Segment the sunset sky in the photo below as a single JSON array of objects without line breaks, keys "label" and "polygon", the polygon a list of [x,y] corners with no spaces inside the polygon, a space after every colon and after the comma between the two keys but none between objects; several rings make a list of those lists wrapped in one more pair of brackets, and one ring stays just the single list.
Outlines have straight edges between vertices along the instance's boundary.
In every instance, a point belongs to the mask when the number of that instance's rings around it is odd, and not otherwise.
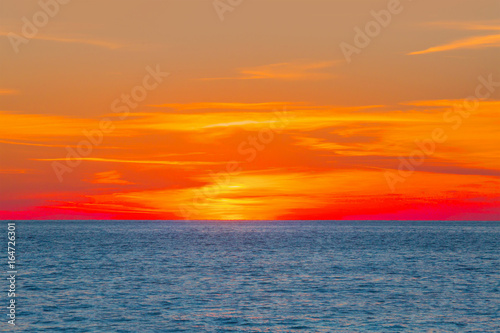
[{"label": "sunset sky", "polygon": [[124,0],[48,0],[36,1],[0,0],[0,218],[5,219],[240,219],[499,220],[500,211],[500,0],[401,0],[289,0]]}]

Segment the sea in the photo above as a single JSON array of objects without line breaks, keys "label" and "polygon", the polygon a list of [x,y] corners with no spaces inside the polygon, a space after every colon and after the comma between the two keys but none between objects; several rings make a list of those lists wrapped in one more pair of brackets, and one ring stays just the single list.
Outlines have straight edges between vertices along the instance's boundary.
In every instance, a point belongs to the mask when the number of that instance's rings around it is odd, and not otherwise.
[{"label": "sea", "polygon": [[8,324],[7,224],[4,220],[4,268],[2,307],[4,313],[0,330],[24,332],[326,332],[500,332],[500,222],[336,221],[201,221],[16,221],[16,326]]}]

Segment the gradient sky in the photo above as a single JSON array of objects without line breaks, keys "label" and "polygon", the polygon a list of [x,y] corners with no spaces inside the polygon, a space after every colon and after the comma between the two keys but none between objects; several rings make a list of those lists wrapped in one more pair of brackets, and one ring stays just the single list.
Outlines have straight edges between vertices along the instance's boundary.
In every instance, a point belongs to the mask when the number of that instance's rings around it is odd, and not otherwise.
[{"label": "gradient sky", "polygon": [[[500,65],[500,0],[404,0],[389,22],[347,61],[340,45],[355,45],[356,27],[362,29],[374,19],[371,13],[388,9],[389,0],[246,0],[220,15],[211,0],[146,0],[68,1],[29,38],[13,48],[13,33],[23,39],[23,26],[41,11],[38,1],[0,0],[0,215],[2,219],[384,219],[496,220],[500,219]],[[76,151],[86,139],[85,132],[98,133],[102,119],[109,120],[113,129],[102,133],[102,143],[91,145],[92,151],[67,160],[68,148]],[[145,81],[154,88],[135,107],[126,107],[120,99]],[[400,164],[420,154],[416,140],[429,143],[436,131],[440,139],[409,173]],[[155,82],[148,72],[157,69],[170,74]],[[477,103],[463,103],[470,96],[478,98]]]}]

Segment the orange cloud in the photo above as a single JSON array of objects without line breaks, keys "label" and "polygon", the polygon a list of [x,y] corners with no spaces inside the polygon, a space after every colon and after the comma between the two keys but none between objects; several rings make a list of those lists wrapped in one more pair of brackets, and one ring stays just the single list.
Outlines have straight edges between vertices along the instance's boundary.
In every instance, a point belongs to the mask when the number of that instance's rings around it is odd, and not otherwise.
[{"label": "orange cloud", "polygon": [[33,172],[33,170],[23,169],[0,169],[0,174],[24,174]]},{"label": "orange cloud", "polygon": [[445,28],[449,29],[462,30],[477,30],[500,31],[500,21],[480,22],[462,22],[444,21],[442,22],[432,22],[425,24],[428,26],[433,26]]},{"label": "orange cloud", "polygon": [[[53,36],[43,35],[37,35],[29,39],[32,39],[54,42],[65,43],[80,44],[96,46],[105,48],[110,49],[117,49],[122,47],[126,45],[113,42],[96,39],[86,38],[73,38]],[[0,32],[0,36],[9,36],[11,32]]]},{"label": "orange cloud", "polygon": [[[193,161],[168,161],[146,160],[130,160],[107,158],[78,157],[80,158],[72,158],[71,160],[85,161],[104,162],[122,163],[139,164],[146,164],[169,165],[176,165],[180,166],[185,165],[208,165],[221,164],[215,162]],[[67,158],[49,158],[45,159],[32,159],[38,161],[67,161]]]},{"label": "orange cloud", "polygon": [[[408,53],[408,55],[415,55],[447,51],[459,49],[478,49],[494,47],[500,47],[500,34],[492,34],[490,35],[470,37],[453,41],[449,43],[433,47],[420,51]],[[435,26],[447,29],[451,29],[471,31],[500,31],[500,26],[498,22],[480,23],[482,22],[433,22],[426,25]]]},{"label": "orange cloud", "polygon": [[188,110],[220,110],[224,109],[235,110],[264,110],[281,109],[285,106],[291,106],[293,103],[283,102],[267,102],[263,103],[188,103],[186,104],[172,103],[153,105],[148,106],[157,107],[172,108],[179,111]]},{"label": "orange cloud", "polygon": [[[180,207],[191,204],[197,193],[212,193],[216,190],[216,195],[208,195],[205,202],[194,207],[192,218],[201,219],[271,219],[288,212],[293,208],[309,208],[320,207],[328,203],[325,194],[331,192],[333,188],[337,191],[345,190],[355,182],[356,175],[352,173],[338,174],[323,174],[321,178],[317,175],[302,173],[262,173],[256,174],[246,173],[239,175],[235,175],[228,182],[218,185],[208,177],[199,179],[209,184],[197,188],[157,190],[114,194],[106,199],[120,202],[128,202],[136,206],[147,207],[158,213],[174,213],[181,217]],[[381,178],[372,172],[374,181],[381,182]],[[104,196],[100,196],[98,200],[102,200]],[[369,186],[367,181],[364,186]]]},{"label": "orange cloud", "polygon": [[30,114],[23,114],[4,111],[0,111],[0,125],[1,131],[0,137],[6,141],[19,140],[25,140],[45,138],[51,138],[65,136],[82,136],[82,130],[86,129],[99,128],[98,121],[83,119],[52,115]]},{"label": "orange cloud", "polygon": [[15,95],[21,93],[17,90],[11,89],[0,89],[0,95]]},{"label": "orange cloud", "polygon": [[[276,171],[250,172],[234,175],[227,181],[217,183],[210,177],[201,177],[201,181],[206,184],[194,188],[150,190],[92,195],[89,202],[78,204],[88,210],[118,212],[132,214],[145,212],[166,218],[183,218],[183,213],[190,212],[189,219],[214,220],[264,220],[284,218],[291,219],[298,217],[298,211],[314,211],[323,218],[342,217],[346,215],[355,215],[365,211],[371,214],[393,212],[431,203],[447,202],[452,199],[465,200],[479,196],[495,198],[495,192],[499,182],[492,182],[492,177],[472,175],[467,176],[424,172],[417,173],[403,185],[396,196],[388,194],[384,178],[379,170],[335,170],[321,173]],[[473,192],[464,191],[464,187],[474,188]],[[74,204],[61,206],[75,208]],[[317,216],[308,212],[309,218]],[[447,193],[442,192],[443,188],[447,188]],[[363,202],[363,210],[358,206]]]},{"label": "orange cloud", "polygon": [[96,173],[94,176],[94,179],[90,180],[91,183],[98,184],[134,184],[130,182],[122,179],[121,180],[121,175],[118,171],[114,170],[110,171]]},{"label": "orange cloud", "polygon": [[[3,68],[0,79],[0,218],[179,219],[179,206],[195,204],[192,218],[215,219],[336,218],[357,217],[415,218],[428,216],[446,218],[472,210],[476,216],[499,217],[500,135],[497,67],[492,51],[499,45],[500,20],[491,20],[493,0],[486,0],[482,11],[474,1],[463,1],[450,12],[449,4],[427,2],[418,10],[404,13],[408,23],[370,40],[358,62],[349,67],[339,57],[338,42],[345,39],[354,22],[362,22],[367,14],[359,10],[361,1],[317,1],[295,0],[283,14],[282,1],[254,1],[248,12],[225,27],[207,13],[207,1],[123,1],[119,9],[113,1],[79,1],[77,10],[59,14],[56,21],[37,31],[35,39],[20,52],[0,52]],[[442,129],[448,138],[426,151],[425,161],[392,193],[384,174],[399,171],[400,159],[409,159],[424,139],[428,141],[435,129]],[[8,14],[0,31],[0,48],[11,49],[7,31],[26,33],[21,16],[33,17],[23,1],[8,1]],[[171,80],[150,90],[143,82],[143,67],[157,63],[172,70]],[[457,55],[459,50],[473,50],[473,57],[451,61],[445,57],[409,57],[398,52],[402,47],[413,54]],[[221,185],[212,177],[225,171],[233,160],[243,170]],[[415,25],[426,19],[425,11],[451,21],[425,24],[427,30],[415,31]],[[486,96],[471,113],[461,100],[445,99],[472,96]],[[478,91],[475,80],[455,80],[460,71],[483,78]],[[111,119],[114,129],[107,133],[101,132],[100,119]],[[270,127],[280,113],[283,122]],[[201,191],[205,199],[194,202]],[[62,165],[80,165],[65,170]],[[407,50],[408,44],[421,45]],[[77,162],[70,156],[81,155]],[[437,68],[432,74],[426,69]]]},{"label": "orange cloud", "polygon": [[68,146],[73,147],[78,147],[75,145],[71,146],[71,145],[49,144],[35,143],[21,142],[17,142],[4,140],[0,140],[0,143],[15,145],[35,146],[42,147],[61,147],[63,148]]},{"label": "orange cloud", "polygon": [[205,78],[201,80],[244,80],[267,79],[290,80],[317,80],[331,78],[334,74],[323,71],[341,62],[337,61],[311,62],[296,61],[295,62],[291,62],[272,64],[253,67],[240,69],[240,76],[234,77],[210,78]]},{"label": "orange cloud", "polygon": [[429,48],[425,50],[414,52],[409,53],[408,55],[414,55],[431,53],[447,51],[458,49],[476,49],[494,47],[500,47],[500,34],[496,34],[498,35],[493,35],[472,37],[460,40],[455,41],[450,43],[438,46]]}]

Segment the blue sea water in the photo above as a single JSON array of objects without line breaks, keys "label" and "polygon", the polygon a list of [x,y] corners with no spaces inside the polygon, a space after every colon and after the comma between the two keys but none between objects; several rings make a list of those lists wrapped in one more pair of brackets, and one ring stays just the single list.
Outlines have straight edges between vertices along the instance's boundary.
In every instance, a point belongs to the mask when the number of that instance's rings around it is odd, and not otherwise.
[{"label": "blue sea water", "polygon": [[[29,222],[16,222],[18,274],[17,285],[17,332],[476,332],[500,332],[500,270],[500,222],[307,222],[177,222],[159,221]],[[5,314],[1,330],[9,330]]]}]

